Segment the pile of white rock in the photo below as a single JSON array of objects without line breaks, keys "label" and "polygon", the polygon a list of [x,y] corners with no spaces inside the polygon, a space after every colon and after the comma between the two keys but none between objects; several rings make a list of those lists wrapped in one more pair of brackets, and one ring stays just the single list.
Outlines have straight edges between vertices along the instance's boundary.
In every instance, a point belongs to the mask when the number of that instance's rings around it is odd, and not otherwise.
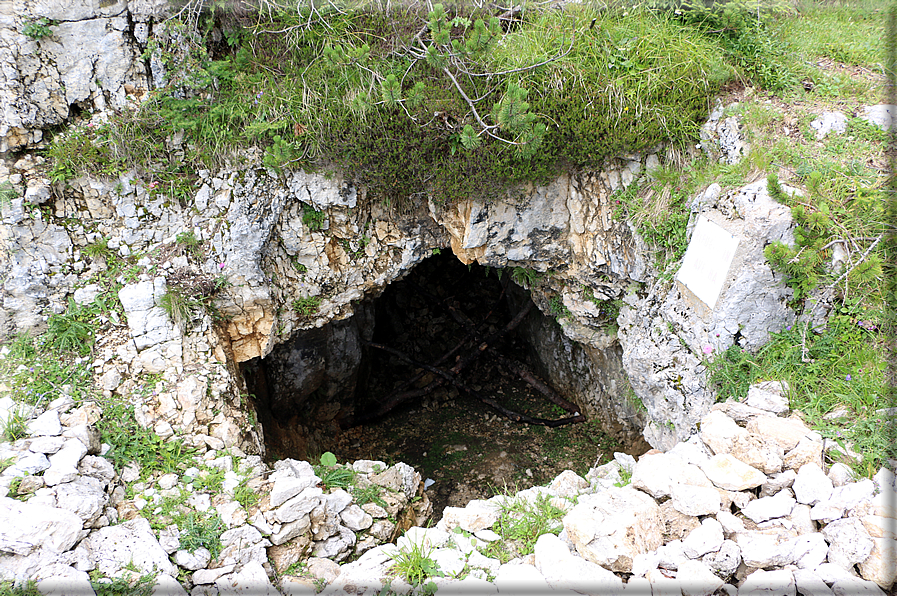
[{"label": "pile of white rock", "polygon": [[[21,583],[33,579],[42,593],[94,595],[90,582],[155,574],[155,593],[159,596],[182,594],[233,594],[262,589],[276,593],[270,581],[311,555],[335,563],[396,538],[406,527],[423,523],[431,511],[419,474],[406,464],[360,461],[350,466],[353,490],[365,490],[375,498],[362,503],[346,490],[326,487],[309,462],[286,459],[269,468],[258,456],[245,454],[235,447],[195,453],[194,465],[178,473],[142,473],[136,464],[129,464],[119,475],[105,455],[111,447],[101,443],[96,427],[101,413],[95,403],[76,407],[73,398],[64,395],[43,409],[16,403],[8,397],[0,398],[0,428],[15,415],[27,417],[27,437],[0,446],[0,580]],[[166,499],[174,499],[183,510],[220,519],[223,525],[215,557],[208,546],[188,548],[180,544],[185,535],[176,523],[164,525]],[[258,494],[257,502],[246,507],[234,495],[240,485]],[[211,472],[220,471],[220,491],[193,482]]]},{"label": "pile of white rock", "polygon": [[[788,406],[781,383],[765,383],[752,387],[747,402],[718,403],[701,422],[700,434],[666,452],[648,452],[637,461],[618,453],[614,461],[591,470],[585,479],[567,470],[547,487],[534,487],[513,496],[472,502],[464,508],[448,508],[435,528],[413,528],[395,545],[384,545],[368,551],[357,561],[318,575],[329,584],[323,594],[378,594],[388,580],[393,590],[402,594],[412,588],[389,572],[397,551],[416,543],[436,561],[446,576],[433,578],[439,594],[508,594],[531,593],[682,595],[738,594],[823,596],[828,595],[884,594],[895,582],[895,475],[884,468],[872,478],[854,482],[850,468],[839,462],[826,469],[822,454],[830,447],[796,415],[787,416]],[[502,501],[513,498],[534,500],[542,496],[567,509],[561,534],[540,536],[533,554],[504,563],[484,557],[473,543],[483,545],[499,538],[490,528],[500,517]]]},{"label": "pile of white rock", "polygon": [[[637,460],[622,453],[582,477],[567,470],[548,485],[446,509],[436,527],[424,528],[428,505],[419,474],[407,465],[362,460],[342,467],[353,475],[356,489],[373,489],[378,498],[361,503],[343,488],[327,488],[308,462],[282,459],[269,468],[256,456],[211,449],[198,456],[197,466],[224,471],[222,488],[214,495],[192,485],[200,470],[144,476],[132,465],[117,475],[93,426],[100,415],[95,405],[77,407],[65,396],[30,414],[29,438],[0,445],[0,459],[8,462],[0,477],[2,494],[14,489],[16,498],[0,497],[0,580],[35,580],[44,594],[92,594],[90,571],[98,581],[156,573],[154,595],[308,594],[353,595],[421,591],[396,576],[396,556],[416,550],[431,557],[441,572],[430,579],[440,594],[514,594],[529,593],[683,595],[739,594],[808,596],[882,594],[895,583],[895,475],[884,468],[871,479],[854,480],[850,468],[840,463],[825,467],[823,455],[831,447],[788,408],[781,383],[753,385],[746,402],[717,403],[703,419],[698,434],[665,453],[650,451]],[[508,501],[546,499],[565,511],[561,533],[539,536],[534,553],[501,563],[487,545],[502,539],[494,527]],[[216,557],[207,548],[182,548],[179,527],[157,523],[163,499],[189,491],[186,507],[199,512],[214,510],[225,525]],[[233,493],[242,484],[260,496],[258,502],[244,508]],[[0,419],[12,404],[0,403]]]}]

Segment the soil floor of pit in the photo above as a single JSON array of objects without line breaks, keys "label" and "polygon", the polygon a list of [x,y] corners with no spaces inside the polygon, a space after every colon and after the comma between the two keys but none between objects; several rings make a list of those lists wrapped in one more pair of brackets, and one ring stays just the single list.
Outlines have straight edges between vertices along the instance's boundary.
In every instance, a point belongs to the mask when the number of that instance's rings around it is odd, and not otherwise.
[{"label": "soil floor of pit", "polygon": [[[340,461],[371,459],[389,463],[406,462],[434,483],[426,490],[438,521],[445,506],[462,506],[472,500],[547,483],[567,468],[583,476],[591,466],[609,461],[616,450],[639,455],[603,432],[599,421],[595,420],[553,428],[512,422],[485,404],[455,387],[444,385],[428,395],[399,406],[378,420],[342,432],[330,447]],[[411,291],[397,282],[396,296],[385,295],[385,302],[377,307],[394,313],[392,321],[384,325],[378,320],[379,337],[374,338],[428,363],[461,341],[469,331],[458,326],[438,303],[450,304],[469,315],[480,326],[485,337],[513,318],[501,296],[501,285],[496,275],[441,262],[439,276],[417,278]],[[534,417],[557,419],[571,416],[514,374],[484,354],[461,376],[465,384],[508,409]],[[381,356],[374,364],[367,384],[368,408],[382,401],[394,387],[419,371],[393,357]],[[529,360],[526,343],[511,333],[495,346],[506,356],[522,362]],[[420,386],[435,377],[429,376],[415,386]]]}]

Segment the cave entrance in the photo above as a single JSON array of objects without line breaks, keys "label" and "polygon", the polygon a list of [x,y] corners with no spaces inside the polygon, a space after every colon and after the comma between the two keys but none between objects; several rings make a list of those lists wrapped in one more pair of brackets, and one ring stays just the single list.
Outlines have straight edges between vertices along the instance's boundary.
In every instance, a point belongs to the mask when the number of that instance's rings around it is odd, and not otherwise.
[{"label": "cave entrance", "polygon": [[362,301],[351,318],[297,333],[265,358],[243,363],[248,390],[255,395],[269,457],[316,460],[323,451],[333,451],[341,462],[365,459],[408,463],[432,481],[428,493],[437,517],[446,505],[459,506],[474,498],[486,498],[507,487],[545,483],[567,468],[583,474],[600,458],[606,462],[614,451],[639,451],[639,446],[626,446],[605,432],[601,420],[585,420],[578,403],[552,388],[538,354],[523,329],[558,325],[535,309],[528,293],[509,279],[511,271],[463,264],[452,255],[434,255],[416,266],[406,277],[389,285],[380,296]]}]

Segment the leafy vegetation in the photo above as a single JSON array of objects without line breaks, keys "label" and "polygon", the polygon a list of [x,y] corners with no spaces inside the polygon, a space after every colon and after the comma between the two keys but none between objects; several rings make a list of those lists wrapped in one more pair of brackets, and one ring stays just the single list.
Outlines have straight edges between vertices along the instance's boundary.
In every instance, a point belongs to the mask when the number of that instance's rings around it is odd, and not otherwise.
[{"label": "leafy vegetation", "polygon": [[105,578],[105,581],[99,581],[95,580],[91,581],[91,586],[97,596],[151,596],[155,585],[156,577],[157,573],[141,575],[133,574],[128,574],[115,578]]},{"label": "leafy vegetation", "polygon": [[65,314],[52,314],[47,322],[47,346],[61,352],[70,352],[83,356],[89,353],[94,343],[96,330],[94,323],[96,314],[95,309],[79,305],[70,298],[68,308]]},{"label": "leafy vegetation", "polygon": [[826,328],[817,333],[806,323],[797,324],[773,336],[772,340],[755,354],[746,353],[735,345],[710,363],[711,379],[718,385],[720,399],[745,397],[750,384],[770,379],[787,381],[790,388],[789,397],[792,409],[799,409],[824,437],[853,443],[855,452],[862,454],[863,460],[854,464],[856,472],[868,477],[879,470],[888,458],[897,456],[894,446],[888,437],[884,413],[879,411],[883,406],[886,360],[882,357],[886,348],[886,339],[881,329],[881,313],[868,310],[859,301],[848,300],[830,318]]},{"label": "leafy vegetation", "polygon": [[404,548],[399,548],[392,556],[394,563],[391,570],[413,586],[422,586],[429,578],[438,577],[443,575],[438,565],[430,556],[433,549],[425,546],[419,542],[409,540],[410,545]]},{"label": "leafy vegetation", "polygon": [[111,449],[105,455],[119,472],[131,462],[137,463],[141,469],[141,477],[145,478],[154,471],[169,473],[185,469],[192,459],[193,451],[187,447],[178,439],[166,441],[150,429],[144,428],[137,423],[134,412],[134,406],[117,399],[111,399],[102,404],[102,423],[97,425],[100,430],[101,441],[110,445]]},{"label": "leafy vegetation", "polygon": [[39,19],[26,21],[21,30],[22,34],[35,40],[40,40],[46,38],[52,34],[50,27],[53,23],[48,19],[44,17]]},{"label": "leafy vegetation", "polygon": [[293,310],[301,316],[304,317],[309,317],[317,313],[322,301],[321,296],[317,295],[293,300],[292,305]]},{"label": "leafy vegetation", "polygon": [[507,497],[501,506],[502,510],[500,518],[493,526],[493,530],[501,536],[505,553],[495,553],[505,558],[509,556],[507,552],[514,553],[510,558],[514,556],[523,556],[533,553],[536,541],[540,535],[548,533],[557,534],[563,529],[561,521],[566,512],[552,503],[551,498],[545,495],[540,495],[533,500]]},{"label": "leafy vegetation", "polygon": [[6,420],[3,427],[2,438],[7,441],[13,442],[19,439],[27,436],[28,420],[21,407],[17,407],[8,411]]},{"label": "leafy vegetation", "polygon": [[151,173],[160,190],[173,191],[183,203],[189,199],[190,182],[197,165],[219,165],[249,143],[264,148],[263,164],[276,171],[295,166],[337,168],[366,186],[374,197],[404,203],[428,191],[443,202],[521,182],[547,180],[568,167],[596,166],[615,153],[649,147],[666,138],[680,143],[694,137],[710,96],[735,74],[713,37],[664,13],[641,10],[599,10],[583,6],[552,12],[531,7],[509,19],[475,8],[437,5],[427,14],[404,8],[384,12],[316,7],[317,20],[301,4],[298,12],[281,11],[241,25],[231,17],[227,47],[210,52],[199,32],[173,20],[160,27],[146,52],[160,58],[168,69],[168,84],[143,103],[139,111],[104,124],[58,136],[50,149],[53,181],[65,181],[87,172],[107,177],[134,168]]},{"label": "leafy vegetation", "polygon": [[18,584],[12,581],[0,581],[0,596],[42,596],[42,592],[37,587],[37,582],[33,580],[30,580],[26,582]]}]

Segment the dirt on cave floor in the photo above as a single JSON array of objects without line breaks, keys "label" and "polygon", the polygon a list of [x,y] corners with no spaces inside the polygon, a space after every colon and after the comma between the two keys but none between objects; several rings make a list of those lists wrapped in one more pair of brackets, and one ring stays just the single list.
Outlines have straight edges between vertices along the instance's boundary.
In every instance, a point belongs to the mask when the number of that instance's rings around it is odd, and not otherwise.
[{"label": "dirt on cave floor", "polygon": [[[554,428],[513,422],[489,406],[447,383],[428,395],[399,406],[380,419],[341,432],[330,447],[340,462],[367,459],[408,463],[434,483],[426,490],[438,521],[445,506],[462,506],[470,501],[549,482],[567,468],[583,476],[595,464],[608,462],[616,450],[639,455],[607,434],[598,419]],[[414,270],[420,275],[403,286],[403,281],[388,289],[377,309],[394,313],[384,325],[378,317],[379,335],[373,341],[383,341],[422,362],[434,362],[446,349],[460,342],[468,331],[458,326],[445,311],[434,303],[434,298],[452,305],[480,322],[485,336],[500,328],[513,318],[501,296],[500,276],[444,262],[430,266],[440,268],[440,276],[427,276],[428,265]],[[460,377],[463,382],[480,394],[498,401],[503,407],[535,418],[558,419],[571,416],[484,352]],[[398,384],[419,370],[381,353],[375,356],[365,390],[369,408],[384,398]],[[512,332],[495,345],[503,355],[525,363],[530,359],[526,343]],[[415,386],[421,386],[436,377],[429,376]]]},{"label": "dirt on cave floor", "polygon": [[[463,506],[470,501],[549,482],[563,471],[569,469],[584,476],[590,467],[609,461],[615,451],[628,451],[626,447],[602,431],[597,420],[554,428],[512,422],[478,400],[458,393],[455,389],[443,387],[420,402],[397,411],[375,423],[356,427],[341,433],[333,450],[341,462],[362,459],[382,460],[390,464],[402,461],[414,467],[423,477],[435,481],[427,490],[437,522],[445,506]],[[566,412],[496,366],[488,367],[493,369],[495,378],[485,386],[482,381],[471,383],[474,389],[491,396],[514,410],[545,418],[564,418]]]}]

